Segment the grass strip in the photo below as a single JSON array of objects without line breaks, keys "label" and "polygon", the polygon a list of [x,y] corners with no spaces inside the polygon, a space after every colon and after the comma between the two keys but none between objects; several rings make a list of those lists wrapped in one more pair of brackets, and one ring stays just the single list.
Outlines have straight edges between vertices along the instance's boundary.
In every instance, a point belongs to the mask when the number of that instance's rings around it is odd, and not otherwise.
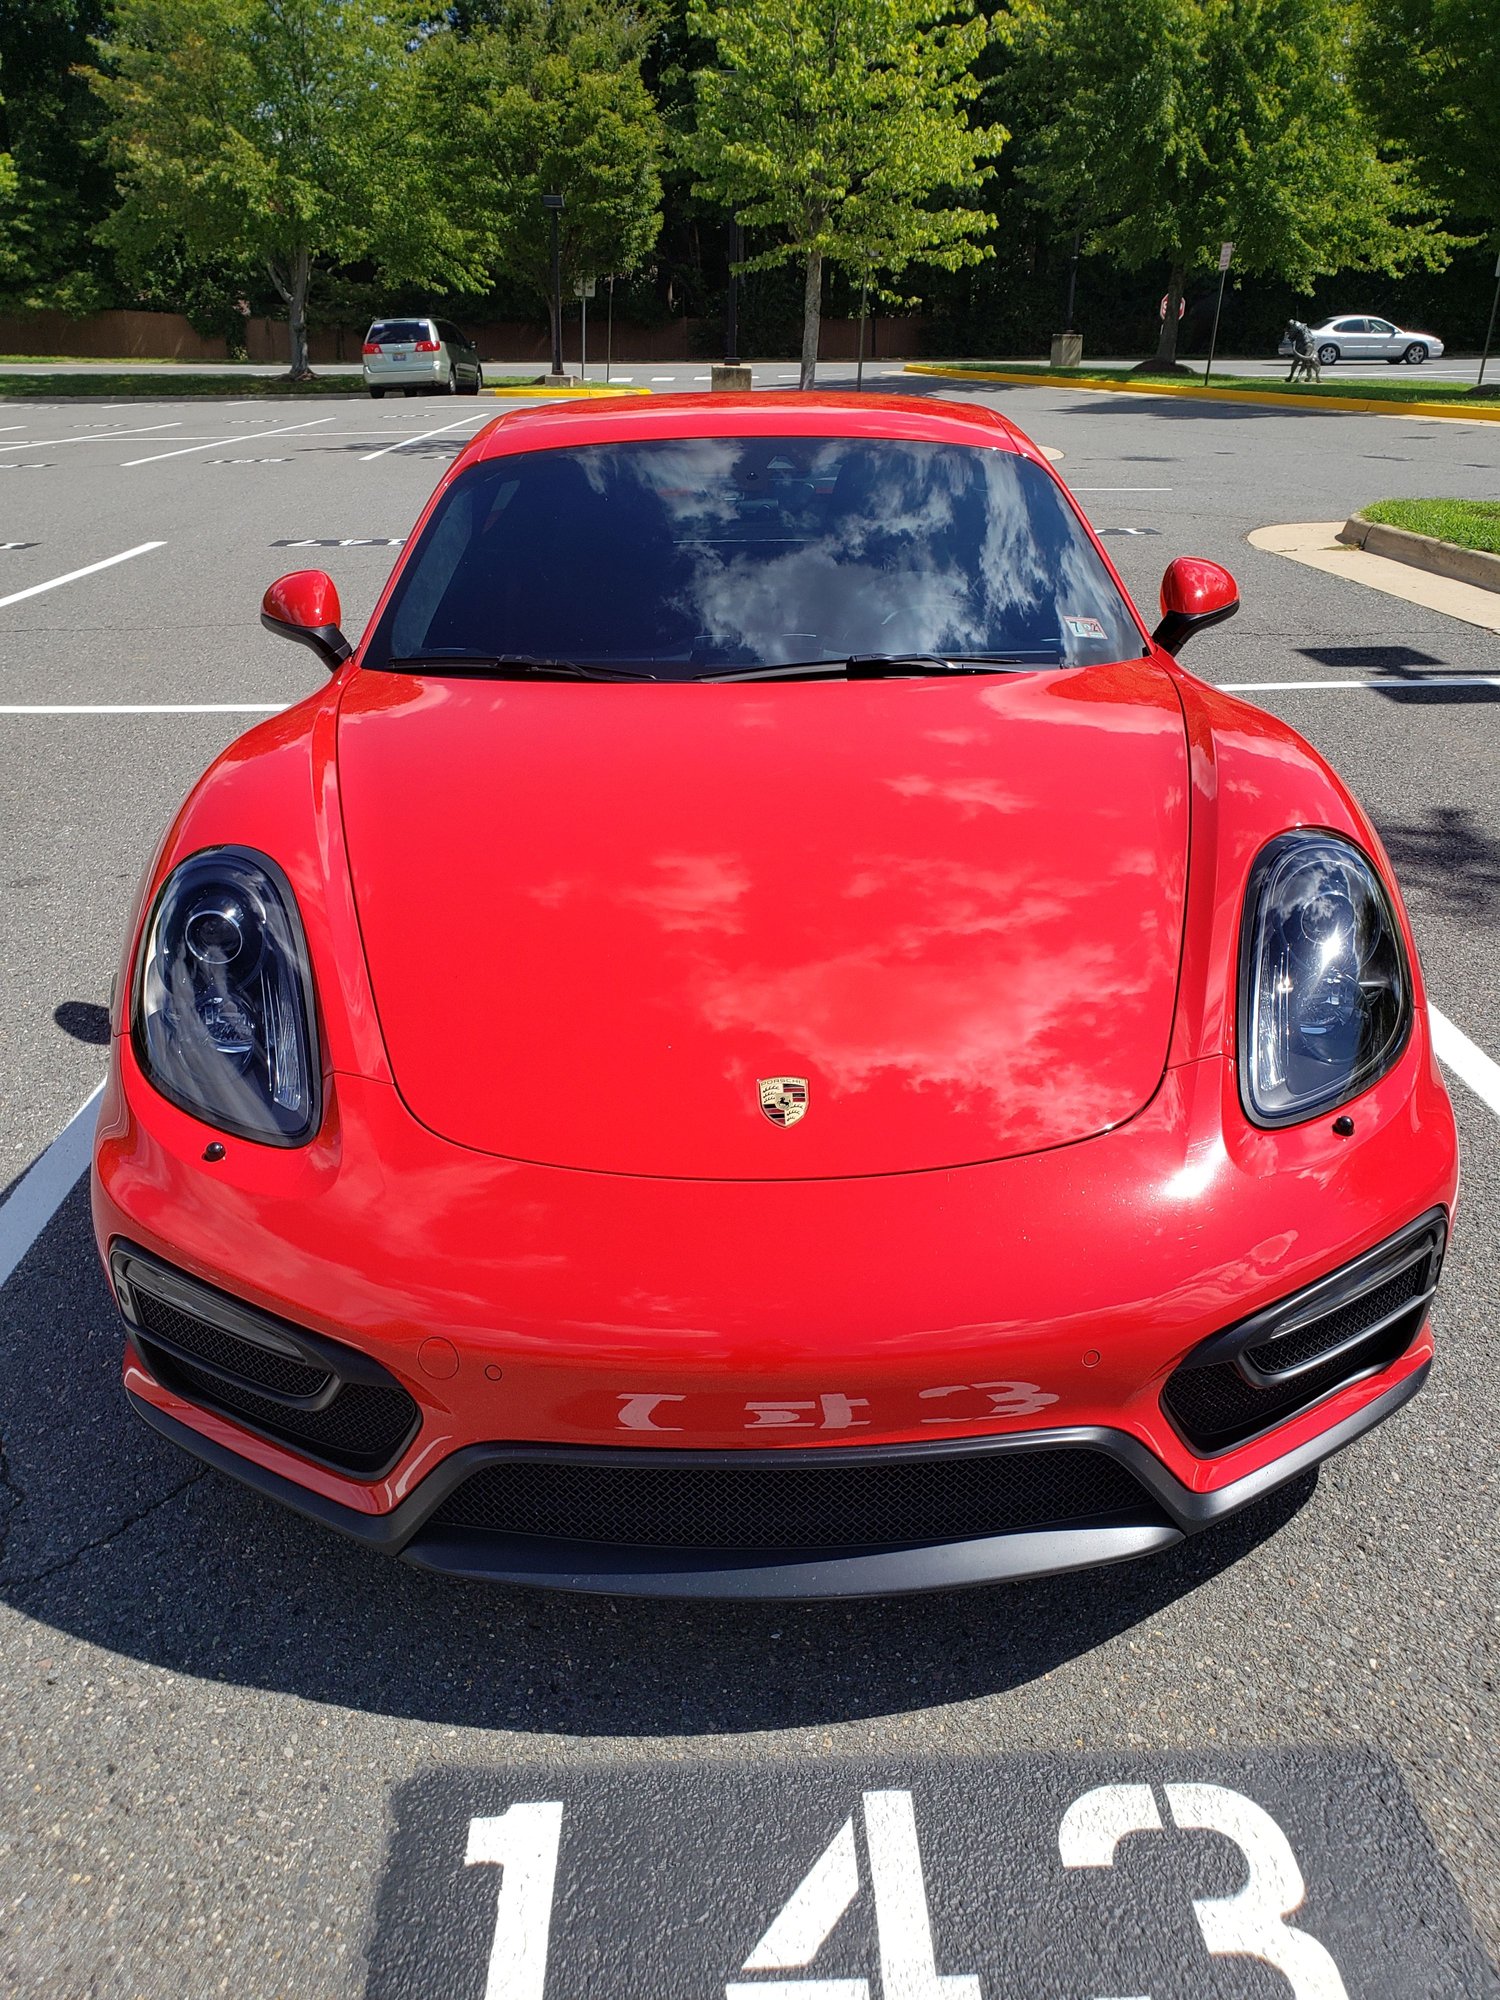
[{"label": "grass strip", "polygon": [[[0,369],[0,399],[49,401],[81,399],[179,401],[187,398],[296,399],[336,396],[353,397],[367,394],[357,377],[316,377],[309,383],[293,383],[283,377],[181,373],[170,377],[96,371],[67,371],[46,375],[17,373]],[[519,387],[535,380],[530,375],[487,378],[486,387]],[[386,400],[396,400],[401,392],[389,391]]]},{"label": "grass strip", "polygon": [[1205,392],[1200,371],[1181,373],[1157,372],[1124,366],[1086,365],[1077,370],[1057,370],[1044,363],[976,362],[930,363],[946,374],[1003,374],[1009,377],[1022,376],[1060,385],[1105,381],[1146,388],[1156,381],[1178,392],[1196,389],[1209,396],[1222,389],[1261,394],[1273,391],[1277,396],[1313,402],[1352,398],[1396,404],[1452,402],[1459,406],[1500,404],[1500,382],[1477,393],[1470,385],[1446,380],[1397,380],[1328,373],[1320,384],[1289,384],[1284,377],[1250,377],[1215,372]]},{"label": "grass strip", "polygon": [[1440,499],[1400,499],[1377,502],[1359,510],[1364,519],[1435,538],[1463,548],[1500,555],[1500,502]]}]

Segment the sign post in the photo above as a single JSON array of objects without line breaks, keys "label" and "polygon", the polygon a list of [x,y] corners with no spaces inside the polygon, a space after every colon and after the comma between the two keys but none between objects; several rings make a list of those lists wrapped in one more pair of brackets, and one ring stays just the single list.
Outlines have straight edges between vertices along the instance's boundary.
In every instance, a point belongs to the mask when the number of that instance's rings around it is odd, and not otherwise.
[{"label": "sign post", "polygon": [[587,356],[587,301],[596,295],[596,281],[592,279],[578,279],[575,283],[575,293],[580,301],[581,309],[581,333],[580,380],[586,380]]},{"label": "sign post", "polygon": [[1204,376],[1204,387],[1208,386],[1214,357],[1227,273],[1230,267],[1234,245],[1232,240],[1221,244],[1219,263],[1220,282],[1208,358]]},{"label": "sign post", "polygon": [[1496,257],[1496,285],[1476,387],[1482,388],[1493,335],[1496,322],[1496,311],[1500,304],[1500,257]]}]

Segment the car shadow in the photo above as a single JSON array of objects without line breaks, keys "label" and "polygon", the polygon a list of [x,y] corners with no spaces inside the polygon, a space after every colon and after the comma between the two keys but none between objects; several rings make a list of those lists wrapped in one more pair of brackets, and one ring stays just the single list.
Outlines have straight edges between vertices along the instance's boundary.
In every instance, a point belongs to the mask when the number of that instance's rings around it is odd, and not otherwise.
[{"label": "car shadow", "polygon": [[0,1506],[0,1599],[55,1631],[157,1668],[386,1715],[472,1726],[573,1735],[690,1735],[778,1729],[891,1714],[1001,1692],[1031,1682],[1150,1619],[1248,1555],[1300,1511],[1315,1487],[1310,1474],[1253,1510],[1164,1555],[1102,1572],[957,1593],[834,1603],[732,1605],[589,1598],[460,1583],[424,1574],[343,1541],[177,1453],[130,1414],[119,1386],[120,1332],[91,1240],[85,1188],[80,1183],[4,1291],[7,1364],[0,1379],[4,1453]]}]

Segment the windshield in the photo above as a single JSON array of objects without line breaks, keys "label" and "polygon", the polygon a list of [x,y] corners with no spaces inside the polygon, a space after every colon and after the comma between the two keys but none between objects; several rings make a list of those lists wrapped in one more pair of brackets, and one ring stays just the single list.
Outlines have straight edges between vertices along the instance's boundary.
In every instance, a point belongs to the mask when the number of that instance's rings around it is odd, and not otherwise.
[{"label": "windshield", "polygon": [[915,441],[719,436],[540,450],[476,464],[445,494],[404,568],[365,657],[372,668],[452,657],[553,660],[664,679],[865,655],[999,656],[1016,664],[1059,667],[1141,657],[1147,650],[1126,603],[1066,499],[1044,468],[1007,450]]}]

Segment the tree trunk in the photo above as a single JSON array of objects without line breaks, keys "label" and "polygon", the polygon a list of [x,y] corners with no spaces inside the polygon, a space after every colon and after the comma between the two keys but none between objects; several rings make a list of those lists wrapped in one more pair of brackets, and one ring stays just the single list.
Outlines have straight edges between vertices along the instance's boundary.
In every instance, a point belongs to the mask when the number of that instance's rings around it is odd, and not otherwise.
[{"label": "tree trunk", "polygon": [[306,306],[311,266],[310,252],[302,249],[295,252],[283,263],[274,258],[266,258],[266,269],[277,291],[287,306],[290,354],[289,377],[293,380],[312,379],[307,354]]},{"label": "tree trunk", "polygon": [[823,252],[815,247],[808,252],[805,281],[803,331],[799,386],[803,391],[814,388],[820,333]]},{"label": "tree trunk", "polygon": [[1165,313],[1162,323],[1155,362],[1159,368],[1175,367],[1179,325],[1179,308],[1183,297],[1185,281],[1185,256],[1179,251],[1174,257],[1170,270]]},{"label": "tree trunk", "polygon": [[299,250],[292,260],[290,288],[288,300],[291,380],[298,381],[311,379],[307,346],[306,306],[310,273],[310,256],[306,250]]}]

